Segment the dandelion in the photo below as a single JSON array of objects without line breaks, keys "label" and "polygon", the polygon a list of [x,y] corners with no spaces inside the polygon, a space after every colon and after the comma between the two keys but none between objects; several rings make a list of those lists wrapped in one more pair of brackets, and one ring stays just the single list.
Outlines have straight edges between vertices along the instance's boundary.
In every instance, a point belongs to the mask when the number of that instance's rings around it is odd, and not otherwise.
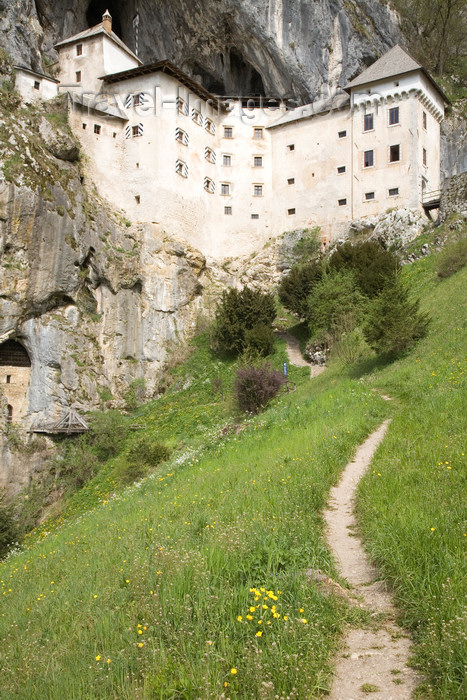
[{"label": "dandelion", "polygon": [[430,528],[432,532],[436,530],[434,529],[436,528],[432,527]]}]

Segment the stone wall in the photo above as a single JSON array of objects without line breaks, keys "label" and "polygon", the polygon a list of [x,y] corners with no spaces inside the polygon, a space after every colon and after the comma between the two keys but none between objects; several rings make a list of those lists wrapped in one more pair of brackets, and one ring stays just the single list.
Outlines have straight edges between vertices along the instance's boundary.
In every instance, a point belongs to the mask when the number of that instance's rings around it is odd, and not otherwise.
[{"label": "stone wall", "polygon": [[445,181],[442,191],[439,220],[442,222],[446,220],[451,213],[462,213],[467,212],[467,171]]}]

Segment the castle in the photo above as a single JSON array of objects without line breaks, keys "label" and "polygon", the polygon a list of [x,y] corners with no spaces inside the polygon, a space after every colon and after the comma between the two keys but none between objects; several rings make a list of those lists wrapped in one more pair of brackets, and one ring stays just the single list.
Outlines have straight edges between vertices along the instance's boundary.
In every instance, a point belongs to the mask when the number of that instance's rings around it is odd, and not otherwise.
[{"label": "castle", "polygon": [[210,93],[167,60],[144,65],[113,31],[111,15],[106,11],[100,24],[58,43],[59,82],[20,68],[16,82],[27,99],[32,95],[49,97],[65,90],[71,95],[70,122],[88,157],[85,176],[97,184],[99,192],[134,221],[149,222],[190,243],[211,258],[249,254],[286,230],[319,226],[324,243],[343,235],[351,220],[382,214],[390,208],[422,209],[425,194],[440,188],[440,125],[448,99],[421,65],[397,45],[348,84],[343,92],[311,104],[295,107],[282,101],[257,98],[223,99]]}]

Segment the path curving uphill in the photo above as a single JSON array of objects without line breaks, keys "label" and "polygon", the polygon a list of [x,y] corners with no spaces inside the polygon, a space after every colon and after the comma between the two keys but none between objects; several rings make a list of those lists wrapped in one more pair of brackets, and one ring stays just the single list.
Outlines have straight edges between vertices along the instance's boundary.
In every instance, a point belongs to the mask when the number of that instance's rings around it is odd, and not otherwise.
[{"label": "path curving uphill", "polygon": [[289,333],[285,332],[277,334],[287,342],[287,351],[290,364],[300,367],[310,367],[310,376],[313,378],[319,375],[325,370],[325,366],[312,365],[303,358],[300,348],[298,339]]},{"label": "path curving uphill", "polygon": [[407,665],[411,650],[411,642],[406,632],[395,621],[396,612],[384,582],[378,580],[378,573],[369,561],[360,541],[354,533],[357,524],[353,511],[353,504],[358,483],[366,471],[377,448],[384,438],[390,422],[386,420],[358,449],[353,460],[347,465],[337,486],[331,489],[328,508],[324,513],[327,529],[327,540],[343,576],[352,586],[352,593],[364,602],[360,606],[370,610],[375,616],[382,615],[384,620],[370,629],[353,629],[349,631],[345,640],[345,646],[336,664],[336,673],[329,700],[363,700],[369,697],[379,700],[409,700],[420,680],[415,671]]}]

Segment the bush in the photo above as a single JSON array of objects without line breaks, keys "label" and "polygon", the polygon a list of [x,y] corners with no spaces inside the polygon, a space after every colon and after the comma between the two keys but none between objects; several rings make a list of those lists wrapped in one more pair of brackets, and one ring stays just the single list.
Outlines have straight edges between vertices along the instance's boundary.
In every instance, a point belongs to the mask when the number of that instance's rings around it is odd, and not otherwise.
[{"label": "bush", "polygon": [[95,413],[90,418],[90,431],[85,437],[86,442],[93,447],[93,451],[96,455],[100,462],[104,462],[118,454],[130,432],[130,426],[129,419],[116,410],[112,410],[105,413]]},{"label": "bush", "polygon": [[169,458],[171,452],[169,448],[162,444],[153,442],[148,437],[144,436],[140,438],[130,447],[127,458],[117,471],[117,475],[124,484],[129,484],[145,476],[151,468],[155,468],[162,462]]},{"label": "bush", "polygon": [[129,410],[134,410],[140,406],[144,399],[145,393],[145,382],[144,378],[137,378],[131,382],[127,391],[123,397],[125,401],[126,407]]},{"label": "bush", "polygon": [[259,413],[278,393],[281,387],[285,384],[286,380],[285,376],[280,372],[273,369],[270,364],[266,363],[257,366],[251,365],[243,367],[237,371],[234,386],[234,392],[237,405],[240,411],[255,414]]},{"label": "bush", "polygon": [[310,293],[317,282],[321,280],[323,272],[322,266],[318,261],[305,264],[292,266],[289,274],[283,278],[279,286],[278,292],[279,298],[284,307],[296,314],[300,319],[306,319],[308,315],[308,310],[307,299]]},{"label": "bush", "polygon": [[372,302],[364,328],[364,332],[367,342],[377,353],[393,357],[397,357],[414,346],[417,341],[426,335],[430,317],[419,312],[419,299],[410,302],[408,291],[397,276],[393,283],[385,288],[381,294]]},{"label": "bush", "polygon": [[264,324],[256,324],[253,328],[246,331],[245,334],[245,348],[253,353],[263,357],[272,354],[274,350],[274,345],[275,341],[274,334],[271,327]]},{"label": "bush", "polygon": [[362,317],[365,306],[365,300],[357,285],[355,277],[352,271],[344,269],[340,271],[332,270],[326,273],[314,287],[308,298],[308,315],[310,330],[313,336],[320,335],[327,331],[334,339],[338,339],[343,332],[353,330],[358,324]]},{"label": "bush", "polygon": [[17,528],[13,516],[12,508],[3,506],[0,501],[0,560],[6,555],[12,544],[14,544],[17,538]]},{"label": "bush", "polygon": [[56,459],[55,464],[57,471],[57,476],[62,480],[66,482],[69,488],[73,491],[83,487],[99,471],[99,461],[91,446],[87,441],[87,436],[80,436],[67,446],[63,459]]},{"label": "bush", "polygon": [[350,331],[342,333],[339,339],[333,344],[330,356],[330,361],[338,364],[347,365],[355,363],[370,354],[370,349],[365,339],[364,333],[361,328],[357,327]]},{"label": "bush", "polygon": [[349,242],[337,246],[330,258],[329,263],[330,269],[335,271],[350,270],[354,272],[356,282],[362,294],[369,298],[373,298],[379,294],[400,268],[400,264],[396,255],[386,250],[377,241],[367,241],[353,245]]},{"label": "bush", "polygon": [[223,293],[221,301],[216,311],[214,331],[214,343],[220,351],[226,354],[237,356],[242,353],[247,344],[245,336],[246,332],[260,325],[271,329],[276,313],[275,304],[273,295],[245,287],[240,291],[233,289]]},{"label": "bush", "polygon": [[444,249],[439,258],[437,275],[442,278],[447,278],[464,267],[467,263],[467,235],[465,235],[460,238],[448,244]]}]

